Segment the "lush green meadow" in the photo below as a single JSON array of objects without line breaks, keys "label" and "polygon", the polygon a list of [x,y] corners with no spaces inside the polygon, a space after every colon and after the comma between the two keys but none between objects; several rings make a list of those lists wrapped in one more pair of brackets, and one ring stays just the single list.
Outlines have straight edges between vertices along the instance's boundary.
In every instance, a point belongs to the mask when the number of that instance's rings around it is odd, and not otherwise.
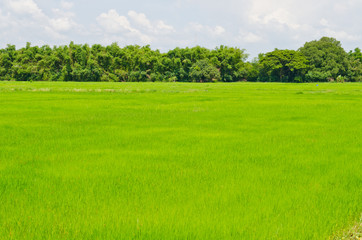
[{"label": "lush green meadow", "polygon": [[360,220],[362,209],[362,84],[315,84],[243,83],[222,84],[132,83],[94,83],[0,82],[0,239],[325,239],[344,229],[348,229]]}]

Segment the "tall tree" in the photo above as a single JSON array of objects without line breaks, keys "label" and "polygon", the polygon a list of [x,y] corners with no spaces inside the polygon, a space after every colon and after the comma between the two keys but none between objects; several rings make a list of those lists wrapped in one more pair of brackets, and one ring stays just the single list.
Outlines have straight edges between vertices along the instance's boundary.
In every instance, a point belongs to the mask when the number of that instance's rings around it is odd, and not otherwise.
[{"label": "tall tree", "polygon": [[260,79],[266,81],[295,82],[299,82],[303,81],[305,73],[308,67],[307,63],[307,59],[299,52],[294,50],[283,50],[275,49],[274,51],[259,55],[259,61],[261,68],[260,74]]},{"label": "tall tree", "polygon": [[319,40],[315,40],[310,42],[305,43],[303,47],[299,49],[309,62],[310,68],[306,76],[309,81],[326,81],[335,79],[339,76],[347,76],[348,64],[349,59],[347,54],[343,48],[342,49],[341,43],[334,38],[323,37]]},{"label": "tall tree", "polygon": [[245,66],[244,62],[248,56],[243,49],[228,47],[223,45],[212,51],[211,56],[211,60],[220,71],[221,81],[226,82],[230,82],[242,80],[246,76],[244,71]]},{"label": "tall tree", "polygon": [[199,60],[191,67],[190,76],[191,80],[194,82],[204,82],[219,81],[220,79],[220,73],[218,69],[214,66],[207,60]]}]

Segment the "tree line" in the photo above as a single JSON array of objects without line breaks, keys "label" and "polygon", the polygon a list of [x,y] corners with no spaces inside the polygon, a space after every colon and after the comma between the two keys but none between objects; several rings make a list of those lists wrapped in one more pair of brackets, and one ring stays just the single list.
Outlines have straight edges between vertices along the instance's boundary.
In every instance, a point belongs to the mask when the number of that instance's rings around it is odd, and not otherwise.
[{"label": "tree line", "polygon": [[152,82],[156,81],[179,82],[225,82],[248,81],[275,82],[302,82],[349,81],[353,82],[362,81],[362,54],[359,48],[347,53],[342,47],[340,42],[333,38],[324,37],[319,40],[307,42],[299,50],[284,50],[276,49],[270,52],[261,54],[252,61],[247,61],[248,56],[243,48],[221,46],[212,50],[198,46],[190,48],[176,48],[163,54],[158,50],[153,50],[148,46],[131,45],[121,48],[116,42],[108,46],[71,43],[67,46],[32,46],[28,42],[24,48],[18,49],[10,44],[5,48],[0,50],[0,80],[23,81],[79,81],[132,82]]}]

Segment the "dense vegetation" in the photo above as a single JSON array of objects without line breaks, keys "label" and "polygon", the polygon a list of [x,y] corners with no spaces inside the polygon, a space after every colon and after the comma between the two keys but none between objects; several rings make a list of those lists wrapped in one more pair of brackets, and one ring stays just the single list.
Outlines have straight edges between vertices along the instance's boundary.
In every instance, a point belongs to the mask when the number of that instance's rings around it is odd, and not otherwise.
[{"label": "dense vegetation", "polygon": [[67,46],[56,46],[52,48],[46,45],[41,47],[33,46],[29,43],[23,48],[17,50],[14,45],[9,45],[4,49],[0,49],[0,80],[33,81],[66,81],[147,82],[161,81],[178,82],[203,82],[218,81],[225,82],[248,81],[281,82],[348,81],[362,81],[362,55],[359,47],[348,53],[341,47],[341,43],[333,38],[324,37],[319,40],[308,42],[298,50],[282,50],[276,49],[271,52],[261,54],[251,62],[246,61],[248,56],[242,48],[222,46],[212,50],[198,46],[191,48],[177,48],[163,54],[158,50],[153,50],[148,46],[141,47],[136,45],[122,48],[115,43],[108,46],[104,46],[97,44],[90,46],[86,44],[78,45],[72,42]]}]

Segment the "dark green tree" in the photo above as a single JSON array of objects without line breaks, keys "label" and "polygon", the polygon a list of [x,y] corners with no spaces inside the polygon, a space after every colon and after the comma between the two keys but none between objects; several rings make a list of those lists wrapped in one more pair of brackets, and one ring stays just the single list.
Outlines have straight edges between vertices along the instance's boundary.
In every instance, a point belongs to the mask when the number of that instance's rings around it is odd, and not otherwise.
[{"label": "dark green tree", "polygon": [[351,51],[347,54],[351,57],[356,60],[359,60],[362,64],[362,53],[360,48],[355,48],[354,51]]},{"label": "dark green tree", "polygon": [[302,82],[304,78],[304,75],[308,67],[307,63],[307,59],[299,52],[294,50],[283,50],[275,49],[274,51],[259,55],[260,71],[260,79],[266,81],[292,82]]},{"label": "dark green tree", "polygon": [[190,76],[190,77],[193,82],[204,82],[219,81],[221,76],[219,70],[207,60],[199,60],[191,67]]},{"label": "dark green tree", "polygon": [[72,42],[66,46],[32,46],[28,42],[24,48],[17,49],[14,45],[9,45],[5,48],[0,50],[0,80],[37,81],[150,81],[178,81],[183,82],[200,81],[221,81],[225,82],[246,81],[282,81],[286,82],[305,81],[326,81],[331,78],[340,81],[362,81],[361,49],[357,48],[347,54],[343,49],[338,41],[332,38],[323,38],[319,40],[306,43],[299,51],[287,50],[277,50],[264,54],[260,54],[259,58],[250,62],[246,62],[247,56],[245,50],[234,47],[221,46],[212,50],[198,46],[190,48],[176,48],[163,54],[158,50],[152,50],[150,46],[143,46],[133,45],[121,47],[116,43],[106,46],[95,44],[91,46],[87,44],[76,44]]},{"label": "dark green tree", "polygon": [[300,48],[301,53],[306,57],[309,62],[310,69],[306,75],[307,80],[312,81],[322,81],[335,80],[339,76],[347,76],[348,66],[349,59],[347,54],[342,47],[340,42],[333,38],[324,37],[319,40],[315,40],[310,42],[305,43],[303,47]]},{"label": "dark green tree", "polygon": [[248,56],[244,50],[237,48],[233,48],[222,45],[211,52],[211,60],[220,71],[221,81],[228,82],[239,81],[246,78],[245,67],[244,62]]}]

